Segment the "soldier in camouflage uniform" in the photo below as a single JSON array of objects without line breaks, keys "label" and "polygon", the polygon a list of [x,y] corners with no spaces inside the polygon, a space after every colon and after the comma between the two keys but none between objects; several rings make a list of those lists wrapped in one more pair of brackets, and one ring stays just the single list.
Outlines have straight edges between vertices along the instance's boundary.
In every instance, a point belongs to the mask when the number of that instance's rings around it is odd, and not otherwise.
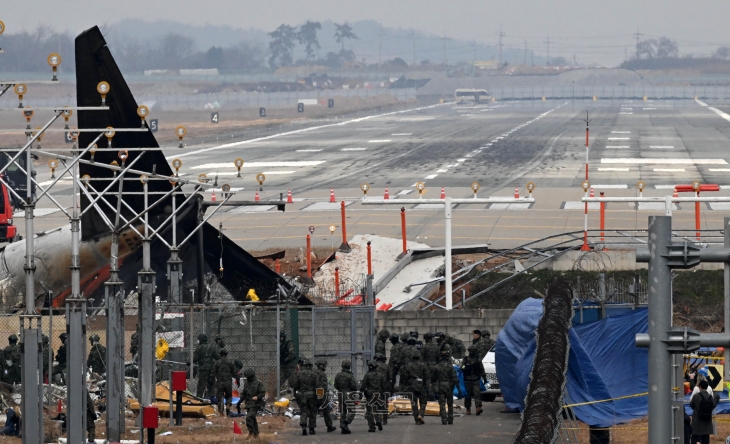
[{"label": "soldier in camouflage uniform", "polygon": [[257,413],[265,407],[265,397],[266,391],[263,383],[256,378],[254,369],[250,368],[244,371],[244,376],[246,380],[241,398],[245,402],[246,414],[246,427],[249,433],[248,438],[256,438],[260,435],[256,418]]},{"label": "soldier in camouflage uniform", "polygon": [[486,381],[486,376],[484,368],[479,356],[478,348],[474,345],[470,345],[468,349],[469,355],[462,366],[466,391],[466,397],[464,403],[466,410],[466,415],[471,415],[471,404],[473,398],[476,406],[476,415],[480,415],[482,412],[481,389],[479,383],[480,379]]},{"label": "soldier in camouflage uniform", "polygon": [[294,388],[297,382],[298,375],[304,365],[305,360],[301,357],[300,357],[297,365],[292,373],[287,380],[288,385],[292,388],[293,394],[298,406],[301,408],[302,403],[300,399],[298,394]]},{"label": "soldier in camouflage uniform", "polygon": [[482,336],[480,330],[473,330],[473,337],[472,343],[477,349],[477,356],[479,356],[480,361],[485,357],[489,349],[487,347],[488,345],[486,341]]},{"label": "soldier in camouflage uniform", "polygon": [[[319,379],[318,388],[322,388],[324,391],[325,400],[323,402],[322,412],[324,421],[326,425],[327,432],[331,432],[337,430],[333,425],[330,413],[330,409],[329,394],[328,379],[327,381],[326,369],[327,361],[321,358],[317,360],[315,372]],[[322,406],[322,403],[318,404]]]},{"label": "soldier in camouflage uniform", "polygon": [[4,368],[5,382],[9,384],[19,384],[21,381],[20,366],[21,357],[20,348],[17,343],[18,339],[17,335],[13,334],[8,337],[9,345],[4,350],[4,359],[3,364]]},{"label": "soldier in camouflage uniform", "polygon": [[[438,393],[438,399],[441,419],[443,424],[453,424],[453,389],[457,386],[458,382],[457,374],[450,361],[450,357],[447,352],[442,352],[441,357],[441,361],[435,367],[432,376],[432,380],[435,384],[434,391]],[[448,407],[448,414],[446,408],[446,407]]]},{"label": "soldier in camouflage uniform", "polygon": [[450,346],[451,356],[457,359],[463,359],[466,355],[466,348],[461,340],[449,335],[447,335],[445,339],[446,343]]},{"label": "soldier in camouflage uniform", "polygon": [[491,337],[489,330],[482,330],[482,337],[486,343],[487,347],[487,351],[491,350],[491,349],[495,344],[495,342]]},{"label": "soldier in camouflage uniform", "polygon": [[319,385],[319,377],[312,369],[312,361],[306,360],[303,367],[298,373],[294,383],[293,388],[298,397],[300,410],[300,424],[303,436],[307,436],[307,426],[309,429],[309,434],[314,435],[316,426],[317,412],[319,404],[316,392]]},{"label": "soldier in camouflage uniform", "polygon": [[424,361],[431,371],[438,363],[439,359],[439,348],[437,344],[433,340],[433,334],[427,331],[424,335],[425,343],[421,351],[422,361]]},{"label": "soldier in camouflage uniform", "polygon": [[58,380],[53,382],[60,385],[65,385],[65,377],[67,361],[66,350],[67,333],[63,333],[58,336],[62,343],[57,352],[55,356],[55,360],[57,363],[53,370],[52,379],[56,379]]},{"label": "soldier in camouflage uniform", "polygon": [[225,348],[219,351],[220,359],[214,365],[211,372],[211,377],[214,381],[215,392],[216,394],[218,410],[219,414],[223,415],[224,400],[225,402],[225,414],[230,417],[230,410],[232,403],[232,381],[236,376],[238,372],[234,363],[228,360],[228,352]]},{"label": "soldier in camouflage uniform", "polygon": [[[391,384],[392,378],[391,370],[390,366],[386,364],[386,360],[385,355],[380,353],[376,353],[375,358],[376,362],[378,365],[377,369],[384,379],[385,385],[383,392],[381,392],[381,396],[387,404],[388,397],[392,394],[392,388]],[[383,425],[386,425],[388,421],[388,414],[381,414],[381,421]]]},{"label": "soldier in camouflage uniform", "polygon": [[137,355],[138,351],[139,343],[139,324],[137,324],[134,332],[131,337],[130,346],[130,352],[132,356],[133,360],[136,355]]},{"label": "soldier in camouflage uniform", "polygon": [[421,353],[417,350],[412,350],[412,361],[407,363],[402,372],[402,384],[411,395],[411,404],[413,414],[416,424],[420,425],[424,424],[423,418],[425,414],[427,399],[427,395],[430,385],[430,373],[426,364],[420,361]]},{"label": "soldier in camouflage uniform", "polygon": [[380,353],[384,355],[386,354],[386,343],[390,336],[390,332],[386,329],[382,329],[377,335],[375,345],[375,354]]},{"label": "soldier in camouflage uniform", "polygon": [[385,382],[382,376],[377,370],[377,363],[373,361],[368,361],[368,371],[363,378],[360,384],[360,391],[364,393],[366,402],[366,417],[368,422],[369,432],[376,432],[376,425],[382,432],[382,423],[380,420],[380,415],[376,413],[379,408],[383,408],[384,404],[380,394],[385,386]]},{"label": "soldier in camouflage uniform", "polygon": [[220,334],[217,334],[214,340],[216,346],[217,345],[219,348],[221,350],[225,348],[225,344],[223,338]]},{"label": "soldier in camouflage uniform", "polygon": [[[407,333],[402,333],[400,336],[400,346],[398,352],[396,367],[397,367],[397,372],[394,372],[394,378],[400,374],[402,370],[406,363],[410,361],[410,351],[413,349],[411,344],[409,346],[408,340],[412,337]],[[402,382],[398,384],[402,386]]]},{"label": "soldier in camouflage uniform", "polygon": [[347,400],[350,400],[350,393],[357,391],[357,385],[354,377],[351,371],[351,364],[349,360],[343,360],[341,364],[342,370],[335,376],[334,385],[335,389],[340,393],[340,426],[342,434],[350,434],[351,432],[348,426],[353,421],[355,416],[354,412],[348,412],[347,405]]},{"label": "soldier in camouflage uniform", "polygon": [[392,390],[395,385],[395,380],[398,370],[397,364],[398,358],[398,353],[401,347],[399,344],[399,337],[397,334],[393,334],[389,337],[392,345],[391,348],[388,362],[391,370],[391,377],[390,386]]},{"label": "soldier in camouflage uniform", "polygon": [[198,365],[198,383],[196,391],[196,396],[201,398],[207,393],[208,397],[213,395],[213,389],[211,381],[211,372],[216,361],[220,358],[219,347],[208,343],[208,336],[205,334],[198,335],[199,344],[195,349],[193,362]]},{"label": "soldier in camouflage uniform", "polygon": [[50,349],[48,336],[42,333],[42,358],[43,366],[42,371],[44,383],[45,382],[51,383],[48,381],[49,375],[48,376],[49,357],[49,353]]},{"label": "soldier in camouflage uniform", "polygon": [[297,363],[297,357],[296,355],[293,341],[287,339],[285,331],[281,331],[279,340],[280,356],[281,381],[288,380],[289,378],[295,370]]},{"label": "soldier in camouflage uniform", "polygon": [[105,365],[106,353],[106,347],[100,344],[100,337],[94,333],[89,339],[91,346],[87,360],[88,367],[96,374],[101,375],[105,373],[106,369]]}]

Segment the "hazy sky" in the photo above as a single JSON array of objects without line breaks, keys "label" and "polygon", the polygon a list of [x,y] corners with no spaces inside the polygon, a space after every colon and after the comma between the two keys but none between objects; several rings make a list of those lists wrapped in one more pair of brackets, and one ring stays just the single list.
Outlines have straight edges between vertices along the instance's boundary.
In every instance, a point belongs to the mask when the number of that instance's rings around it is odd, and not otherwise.
[{"label": "hazy sky", "polygon": [[222,24],[238,27],[272,30],[282,23],[297,24],[307,19],[345,21],[372,19],[391,27],[412,28],[460,39],[474,39],[486,43],[496,43],[500,23],[505,34],[504,45],[522,48],[526,39],[529,47],[537,52],[545,53],[547,36],[552,41],[550,54],[569,56],[575,55],[584,62],[617,63],[623,60],[625,47],[633,51],[637,27],[649,37],[667,36],[679,41],[681,53],[708,54],[720,44],[730,44],[727,21],[730,16],[730,1],[642,0],[504,0],[500,1],[474,0],[261,0],[72,0],[61,1],[40,0],[4,0],[0,15],[10,33],[18,29],[31,30],[41,23],[75,33],[96,24],[113,23],[123,18],[168,19],[190,24]]}]

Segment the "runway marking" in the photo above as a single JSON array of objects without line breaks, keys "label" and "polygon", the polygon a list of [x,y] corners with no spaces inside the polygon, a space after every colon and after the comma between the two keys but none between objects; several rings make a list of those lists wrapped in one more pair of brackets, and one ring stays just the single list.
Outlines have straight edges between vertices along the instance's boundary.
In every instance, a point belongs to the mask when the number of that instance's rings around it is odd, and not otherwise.
[{"label": "runway marking", "polygon": [[726,202],[709,202],[710,209],[714,211],[730,211],[730,203]]},{"label": "runway marking", "polygon": [[643,108],[643,110],[656,110],[657,108],[650,107],[648,108]]},{"label": "runway marking", "polygon": [[368,148],[344,148],[340,150],[343,151],[364,151]]},{"label": "runway marking", "polygon": [[622,145],[620,146],[605,146],[606,149],[627,149],[631,147],[629,146]]},{"label": "runway marking", "polygon": [[[263,162],[246,162],[241,168],[280,167],[295,167],[316,166],[324,163],[327,161],[288,161],[290,162],[282,161]],[[233,163],[210,163],[208,164],[199,165],[191,167],[191,169],[206,169],[210,170],[220,168],[229,168]]]},{"label": "runway marking", "polygon": [[410,209],[415,210],[426,210],[441,209],[445,208],[443,204],[418,204]]},{"label": "runway marking", "polygon": [[[316,202],[302,209],[301,211],[325,211],[340,210],[341,206],[341,202]],[[344,201],[346,206],[347,206],[353,203],[352,201]]]},{"label": "runway marking", "polygon": [[604,184],[602,185],[593,185],[592,187],[595,189],[627,189],[629,185],[623,184]]},{"label": "runway marking", "polygon": [[255,213],[266,212],[276,207],[273,205],[249,205],[247,206],[242,206],[231,209],[226,213],[230,214],[251,213]]},{"label": "runway marking", "polygon": [[703,165],[707,164],[712,165],[726,165],[729,163],[723,159],[690,159],[668,158],[601,158],[601,164],[636,164],[640,165],[644,164],[649,165],[663,164],[680,165]]},{"label": "runway marking", "polygon": [[612,134],[629,134],[632,132],[630,131],[611,131]]},{"label": "runway marking", "polygon": [[622,115],[631,115],[634,113],[630,112],[620,112],[617,114]]},{"label": "runway marking", "polygon": [[377,139],[373,140],[369,140],[368,143],[387,143],[393,141],[390,139]]},{"label": "runway marking", "polygon": [[730,172],[730,168],[709,168],[708,170],[712,172]]},{"label": "runway marking", "polygon": [[656,168],[652,170],[655,172],[683,172],[686,170],[683,168]]},{"label": "runway marking", "polygon": [[410,136],[414,133],[393,133],[395,134],[390,134],[393,136]]},{"label": "runway marking", "polygon": [[675,185],[655,185],[654,188],[659,190],[660,189],[674,189],[675,187]]},{"label": "runway marking", "polygon": [[628,137],[609,137],[608,140],[629,140],[632,138]]},{"label": "runway marking", "polygon": [[431,174],[433,175],[429,175],[424,178],[427,180],[433,179],[438,176],[438,174]]},{"label": "runway marking", "polygon": [[437,173],[444,173],[448,172],[448,169],[439,169],[438,168]]},{"label": "runway marking", "polygon": [[[336,123],[321,125],[284,132],[258,138],[225,144],[193,151],[183,154],[170,155],[170,158],[180,158],[207,152],[249,144],[295,134],[310,132],[322,129],[348,125],[354,123],[358,123],[369,120],[417,111],[432,109],[446,104],[435,104],[423,107],[413,108],[374,115],[367,116],[359,118]],[[416,119],[425,120],[429,120],[434,119],[431,117],[422,118],[420,117],[415,117]]]},{"label": "runway marking", "polygon": [[397,195],[405,195],[409,194],[414,191],[412,190],[402,190],[398,192]]},{"label": "runway marking", "polygon": [[630,170],[629,168],[597,168],[598,171],[619,171],[626,172]]},{"label": "runway marking", "polygon": [[489,206],[487,210],[529,210],[533,204],[529,203],[494,203]]},{"label": "runway marking", "polygon": [[708,107],[708,105],[707,104],[703,102],[698,99],[695,99],[695,100],[699,105],[704,107]]},{"label": "runway marking", "polygon": [[[209,189],[205,190],[205,192],[210,193],[214,192],[223,193],[223,190],[220,188],[216,188],[214,189]],[[232,192],[236,192],[244,190],[244,188],[242,187],[233,187],[229,190]]]},{"label": "runway marking", "polygon": [[457,162],[463,162],[467,159],[463,158],[459,158],[461,159],[457,159]]},{"label": "runway marking", "polygon": [[711,110],[720,116],[724,119],[730,121],[730,115],[729,115],[718,109],[713,107],[708,107],[709,110]]},{"label": "runway marking", "polygon": [[[561,209],[568,210],[585,210],[585,203],[580,201],[567,201],[562,203]],[[589,210],[600,210],[600,202],[589,202],[588,205]]]},{"label": "runway marking", "polygon": [[672,146],[649,146],[650,149],[673,149],[676,147]]},{"label": "runway marking", "polygon": [[495,139],[490,142],[492,143],[497,143],[498,141],[499,140]]},{"label": "runway marking", "polygon": [[323,150],[321,149],[299,149],[295,151],[298,152],[319,152]]}]

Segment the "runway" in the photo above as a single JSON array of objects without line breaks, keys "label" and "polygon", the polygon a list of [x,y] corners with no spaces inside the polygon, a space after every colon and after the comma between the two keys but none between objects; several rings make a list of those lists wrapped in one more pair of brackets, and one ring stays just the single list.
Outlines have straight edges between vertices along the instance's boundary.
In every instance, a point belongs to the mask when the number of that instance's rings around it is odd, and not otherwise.
[{"label": "runway", "polygon": [[[720,192],[705,195],[727,195],[730,190],[729,122],[722,107],[697,101],[677,101],[554,101],[416,105],[411,108],[363,116],[305,120],[249,134],[220,134],[227,143],[198,145],[180,149],[175,146],[163,147],[169,161],[178,157],[183,163],[180,174],[189,178],[203,173],[238,192],[233,199],[252,200],[259,187],[255,175],[266,174],[261,199],[277,199],[291,190],[295,200],[283,214],[274,207],[247,207],[223,209],[210,220],[222,224],[227,234],[248,250],[303,246],[308,227],[314,225],[316,245],[328,246],[333,242],[328,227],[341,225],[339,204],[329,205],[330,190],[334,190],[337,201],[347,201],[348,235],[371,233],[392,236],[400,236],[399,206],[362,206],[360,184],[369,183],[371,197],[382,197],[387,186],[391,197],[417,198],[415,183],[426,182],[425,198],[439,198],[442,186],[451,197],[472,197],[469,185],[476,180],[481,186],[479,197],[513,195],[516,187],[523,196],[528,180],[537,184],[534,206],[462,205],[454,211],[454,244],[488,243],[496,248],[506,248],[549,235],[583,229],[582,183],[584,179],[586,111],[590,120],[589,180],[598,194],[601,190],[608,196],[636,196],[635,182],[642,180],[648,184],[644,195],[665,196],[675,184],[695,181],[725,185]],[[408,205],[408,238],[441,247],[444,241],[443,212],[439,208]],[[608,204],[606,220],[607,229],[645,229],[647,215],[664,213],[659,207],[629,204]],[[729,204],[702,205],[702,228],[721,228],[723,216],[730,215]],[[675,212],[674,227],[694,229],[694,206],[682,206]],[[68,223],[64,214],[57,212],[38,218],[35,225],[46,229]],[[590,227],[598,228],[598,211],[590,211]],[[245,161],[239,178],[233,161],[238,157]],[[38,175],[43,181],[47,171],[40,170]]]}]

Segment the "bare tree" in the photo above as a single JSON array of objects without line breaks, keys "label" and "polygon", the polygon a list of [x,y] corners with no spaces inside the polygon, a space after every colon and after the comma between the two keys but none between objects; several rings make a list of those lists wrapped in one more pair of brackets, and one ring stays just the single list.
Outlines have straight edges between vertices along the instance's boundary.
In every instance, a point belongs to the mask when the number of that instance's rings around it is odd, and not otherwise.
[{"label": "bare tree", "polygon": [[656,53],[657,41],[654,39],[648,39],[638,42],[636,50],[638,59],[651,59],[656,57]]}]

